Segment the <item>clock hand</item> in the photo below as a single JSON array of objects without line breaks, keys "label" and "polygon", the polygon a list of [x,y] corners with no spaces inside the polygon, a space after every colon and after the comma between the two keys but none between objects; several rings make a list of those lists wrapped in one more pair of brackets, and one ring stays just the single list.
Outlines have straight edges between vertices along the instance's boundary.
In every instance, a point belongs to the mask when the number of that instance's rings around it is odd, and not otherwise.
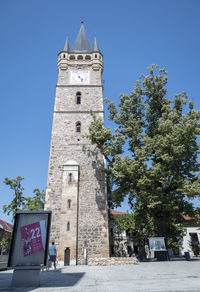
[{"label": "clock hand", "polygon": [[82,79],[79,75],[78,78],[80,78],[81,82],[83,81],[83,77]]},{"label": "clock hand", "polygon": [[83,82],[83,78],[80,77],[82,76],[78,76],[78,77],[81,81],[82,82]]}]

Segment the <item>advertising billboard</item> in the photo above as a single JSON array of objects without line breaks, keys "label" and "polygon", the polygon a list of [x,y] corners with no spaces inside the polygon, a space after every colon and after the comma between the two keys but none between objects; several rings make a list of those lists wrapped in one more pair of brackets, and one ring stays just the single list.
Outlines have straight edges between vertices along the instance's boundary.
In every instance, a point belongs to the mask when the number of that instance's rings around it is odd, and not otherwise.
[{"label": "advertising billboard", "polygon": [[22,267],[45,266],[46,264],[48,253],[49,236],[51,215],[51,211],[37,211],[39,212],[31,211],[25,212],[17,212],[15,219],[10,252],[9,257],[8,266],[13,268]]}]

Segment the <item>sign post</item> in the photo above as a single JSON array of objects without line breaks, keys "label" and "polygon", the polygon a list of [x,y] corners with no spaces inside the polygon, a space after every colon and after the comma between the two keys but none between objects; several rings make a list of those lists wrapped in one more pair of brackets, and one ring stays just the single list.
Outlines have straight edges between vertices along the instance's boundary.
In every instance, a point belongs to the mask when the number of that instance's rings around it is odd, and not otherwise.
[{"label": "sign post", "polygon": [[85,239],[84,242],[84,265],[87,265],[87,243]]},{"label": "sign post", "polygon": [[157,253],[157,255],[156,257],[160,260],[166,260],[167,258],[167,250],[165,244],[165,238],[163,237],[152,237],[147,239],[149,239],[149,245],[150,255],[152,251],[156,253]]},{"label": "sign post", "polygon": [[11,246],[8,263],[8,267],[14,269],[12,281],[12,286],[17,287],[21,287],[40,286],[40,272],[42,267],[46,266],[48,254],[49,237],[51,216],[51,211],[26,211],[24,212],[17,212],[15,218],[13,233],[11,242]]}]

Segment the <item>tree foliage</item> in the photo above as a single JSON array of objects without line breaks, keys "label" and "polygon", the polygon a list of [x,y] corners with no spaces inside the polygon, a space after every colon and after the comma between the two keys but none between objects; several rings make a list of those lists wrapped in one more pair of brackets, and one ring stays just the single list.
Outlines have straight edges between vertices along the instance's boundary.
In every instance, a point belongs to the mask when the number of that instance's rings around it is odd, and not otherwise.
[{"label": "tree foliage", "polygon": [[14,197],[12,201],[9,205],[4,205],[3,208],[4,214],[5,212],[8,216],[9,215],[11,214],[14,219],[14,217],[16,212],[20,210],[23,207],[25,198],[23,196],[23,192],[24,188],[22,187],[21,182],[24,178],[19,176],[18,175],[15,179],[11,179],[7,178],[4,179],[4,183],[10,187],[10,189],[14,191],[13,197],[14,195]]},{"label": "tree foliage", "polygon": [[0,253],[1,255],[6,254],[10,253],[9,252],[11,241],[11,235],[10,233],[6,233],[5,236],[2,237],[0,241]]},{"label": "tree foliage", "polygon": [[39,211],[44,209],[45,192],[44,190],[40,191],[39,189],[34,189],[33,192],[33,197],[29,197],[25,198],[26,203],[24,205],[23,210],[35,211]]},{"label": "tree foliage", "polygon": [[126,196],[134,215],[135,225],[140,232],[144,229],[149,236],[165,236],[171,242],[173,237],[181,233],[181,227],[184,223],[183,214],[194,216],[193,206],[189,199],[199,196],[200,192],[198,173],[199,173],[199,164],[197,158],[199,151],[197,140],[200,133],[200,112],[195,110],[192,102],[188,102],[188,97],[185,91],[171,99],[167,98],[167,91],[166,86],[168,82],[167,73],[164,69],[159,69],[153,64],[149,69],[146,76],[142,75],[135,85],[130,95],[121,94],[118,108],[111,100],[107,100],[109,112],[109,119],[117,125],[114,131],[109,128],[105,128],[102,120],[93,116],[93,121],[89,129],[89,137],[92,143],[96,145],[107,160],[107,173],[109,184],[109,200],[112,206],[119,206]]},{"label": "tree foliage", "polygon": [[19,176],[18,176],[14,179],[5,178],[4,183],[10,187],[10,189],[14,191],[13,195],[13,199],[10,204],[6,205],[3,206],[3,211],[9,216],[11,213],[13,220],[17,211],[23,211],[27,210],[32,211],[36,211],[43,210],[44,208],[45,192],[44,190],[40,191],[39,189],[34,189],[33,192],[33,196],[29,197],[24,197],[23,194],[24,188],[23,188],[21,183],[24,178]]}]

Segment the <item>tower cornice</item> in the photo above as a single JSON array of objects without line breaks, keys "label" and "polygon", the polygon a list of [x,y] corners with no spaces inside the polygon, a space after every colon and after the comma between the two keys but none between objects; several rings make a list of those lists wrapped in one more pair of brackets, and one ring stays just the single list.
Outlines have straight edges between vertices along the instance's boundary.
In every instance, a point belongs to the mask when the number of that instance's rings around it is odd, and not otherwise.
[{"label": "tower cornice", "polygon": [[103,85],[98,85],[100,84],[94,85],[95,84],[89,85],[91,84],[83,85],[75,85],[71,84],[67,85],[61,85],[57,84],[56,87],[74,87],[72,88],[77,87],[81,87],[82,88],[87,87],[85,88],[90,87],[90,88],[93,87],[98,87],[103,88]]},{"label": "tower cornice", "polygon": [[65,53],[65,55],[91,55],[97,53],[101,55],[103,58],[103,53],[102,53],[99,51],[84,52],[73,52],[69,51],[67,52],[63,50],[62,50],[56,55],[58,56],[63,53]]},{"label": "tower cornice", "polygon": [[[68,114],[72,113],[70,114],[76,114],[76,113],[80,114],[81,113],[85,113],[90,114],[91,112],[92,111],[55,111],[57,110],[53,111],[53,113],[68,113],[66,114],[70,113]],[[103,113],[104,115],[104,111],[103,110],[99,110],[95,111],[92,110],[93,113],[98,114],[99,113]]]}]

